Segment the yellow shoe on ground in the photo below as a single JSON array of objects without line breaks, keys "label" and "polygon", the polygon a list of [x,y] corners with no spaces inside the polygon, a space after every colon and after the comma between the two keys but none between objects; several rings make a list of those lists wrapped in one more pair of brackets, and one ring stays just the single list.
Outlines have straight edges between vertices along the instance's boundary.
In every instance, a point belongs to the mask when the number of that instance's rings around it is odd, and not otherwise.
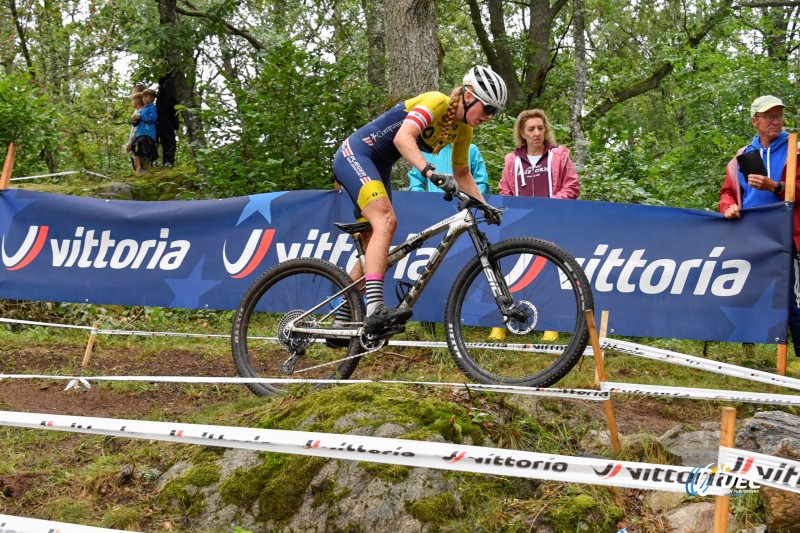
[{"label": "yellow shoe on ground", "polygon": [[548,330],[543,333],[542,337],[542,341],[554,341],[558,340],[559,335],[557,331],[552,331]]},{"label": "yellow shoe on ground", "polygon": [[501,327],[493,327],[489,336],[487,340],[491,340],[501,342],[505,340],[506,333],[506,329]]}]

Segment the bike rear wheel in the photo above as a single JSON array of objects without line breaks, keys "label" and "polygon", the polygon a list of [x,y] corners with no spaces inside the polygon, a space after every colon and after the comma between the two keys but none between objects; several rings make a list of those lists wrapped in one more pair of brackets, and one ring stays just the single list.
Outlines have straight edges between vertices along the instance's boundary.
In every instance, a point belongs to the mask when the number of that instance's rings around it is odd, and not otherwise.
[{"label": "bike rear wheel", "polygon": [[[294,332],[289,326],[293,320],[296,326],[332,329],[336,309],[345,301],[350,305],[349,327],[357,328],[363,322],[364,306],[360,293],[355,287],[345,291],[342,295],[301,318],[305,311],[313,309],[352,283],[348,275],[336,265],[317,259],[303,258],[286,261],[267,270],[247,289],[235,314],[231,339],[233,358],[241,377],[266,378],[330,379],[348,379],[358,365],[359,357],[342,360],[362,352],[359,337],[351,337],[345,348],[337,349],[326,346],[325,336]],[[286,392],[286,385],[251,383],[247,387],[258,396]],[[281,368],[295,355],[293,370],[290,374]]]},{"label": "bike rear wheel", "polygon": [[[446,310],[447,341],[456,363],[465,374],[480,383],[544,387],[557,382],[567,374],[581,357],[588,342],[588,330],[584,312],[594,307],[591,288],[583,271],[571,255],[553,243],[532,238],[513,238],[491,245],[488,252],[489,260],[499,284],[513,303],[515,312],[508,324],[503,324],[503,317],[494,298],[479,258],[475,257],[460,272],[449,295]],[[503,328],[504,340],[494,331],[490,338],[490,328]]]}]

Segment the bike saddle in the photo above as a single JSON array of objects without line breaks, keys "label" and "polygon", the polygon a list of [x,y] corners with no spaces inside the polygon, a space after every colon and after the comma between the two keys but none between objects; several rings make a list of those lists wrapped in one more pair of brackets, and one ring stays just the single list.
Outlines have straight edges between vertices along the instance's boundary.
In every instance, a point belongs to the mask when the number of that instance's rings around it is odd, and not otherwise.
[{"label": "bike saddle", "polygon": [[349,223],[334,223],[335,226],[344,232],[352,235],[358,233],[364,233],[372,230],[371,225],[367,220],[363,222]]}]

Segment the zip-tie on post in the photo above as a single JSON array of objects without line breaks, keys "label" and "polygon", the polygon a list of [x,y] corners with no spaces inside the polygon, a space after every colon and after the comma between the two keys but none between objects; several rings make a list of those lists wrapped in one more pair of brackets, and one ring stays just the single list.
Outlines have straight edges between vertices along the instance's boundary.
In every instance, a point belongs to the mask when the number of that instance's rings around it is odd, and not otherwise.
[{"label": "zip-tie on post", "polygon": [[82,367],[85,368],[88,366],[90,361],[94,343],[100,326],[99,322],[95,322],[92,327],[91,331],[85,352],[82,363]]},{"label": "zip-tie on post", "polygon": [[[599,335],[600,338],[606,338],[607,334],[609,314],[609,310],[603,310],[601,313],[601,319]],[[595,370],[595,386],[598,387],[602,384],[598,374],[597,370]],[[604,350],[601,346],[601,353],[600,357],[604,359]]]}]

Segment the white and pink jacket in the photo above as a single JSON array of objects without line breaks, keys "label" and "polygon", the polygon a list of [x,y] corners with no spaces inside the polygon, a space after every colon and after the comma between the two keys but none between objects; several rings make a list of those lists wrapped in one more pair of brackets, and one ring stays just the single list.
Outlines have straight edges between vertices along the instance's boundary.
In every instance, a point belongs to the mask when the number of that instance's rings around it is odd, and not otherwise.
[{"label": "white and pink jacket", "polygon": [[[580,191],[580,186],[576,169],[569,157],[570,151],[566,146],[559,146],[545,145],[545,150],[540,163],[547,156],[547,162],[549,189],[547,197],[565,199],[576,199]],[[499,185],[499,191],[501,195],[524,196],[533,196],[532,183],[525,178],[525,170],[531,166],[527,156],[527,147],[523,145],[505,156],[503,173]]]}]

